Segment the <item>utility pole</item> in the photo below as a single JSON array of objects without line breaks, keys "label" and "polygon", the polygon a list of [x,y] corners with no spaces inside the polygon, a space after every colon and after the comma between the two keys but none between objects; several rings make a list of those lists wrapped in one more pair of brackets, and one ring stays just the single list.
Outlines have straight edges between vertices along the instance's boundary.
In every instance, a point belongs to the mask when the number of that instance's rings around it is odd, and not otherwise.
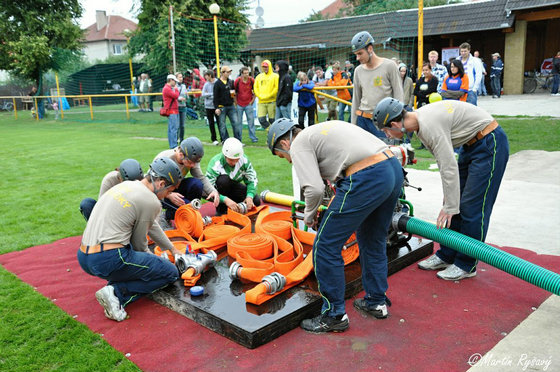
[{"label": "utility pole", "polygon": [[174,33],[173,16],[173,8],[171,4],[169,7],[170,26],[171,32],[171,46],[172,50],[173,66],[173,73],[177,73],[176,64],[175,41]]}]

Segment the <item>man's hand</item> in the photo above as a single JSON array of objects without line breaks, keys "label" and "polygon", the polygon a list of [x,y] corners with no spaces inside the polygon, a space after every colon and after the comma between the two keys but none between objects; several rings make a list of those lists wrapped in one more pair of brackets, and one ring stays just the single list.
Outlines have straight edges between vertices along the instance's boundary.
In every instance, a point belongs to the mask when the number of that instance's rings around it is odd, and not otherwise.
[{"label": "man's hand", "polygon": [[318,220],[316,216],[311,223],[306,220],[306,222],[305,222],[308,227],[316,231],[317,231],[318,224]]},{"label": "man's hand", "polygon": [[441,228],[448,228],[450,227],[453,214],[448,214],[442,209],[439,214],[436,225],[438,229]]},{"label": "man's hand", "polygon": [[247,210],[250,210],[254,208],[253,198],[251,197],[247,197],[245,200],[245,202],[247,206]]},{"label": "man's hand", "polygon": [[181,255],[183,253],[176,248],[174,246],[172,250],[171,251],[171,252],[173,256],[177,255]]},{"label": "man's hand", "polygon": [[171,192],[167,197],[175,206],[179,206],[179,207],[185,204],[185,202],[183,198],[182,199],[182,195],[176,192]]},{"label": "man's hand", "polygon": [[221,109],[215,109],[215,113],[218,117],[221,113]]},{"label": "man's hand", "polygon": [[224,202],[228,208],[236,212],[239,212],[239,208],[237,204],[232,199],[228,198],[226,198]]},{"label": "man's hand", "polygon": [[214,206],[217,207],[220,201],[220,197],[219,193],[215,190],[208,195],[206,199],[213,202]]}]

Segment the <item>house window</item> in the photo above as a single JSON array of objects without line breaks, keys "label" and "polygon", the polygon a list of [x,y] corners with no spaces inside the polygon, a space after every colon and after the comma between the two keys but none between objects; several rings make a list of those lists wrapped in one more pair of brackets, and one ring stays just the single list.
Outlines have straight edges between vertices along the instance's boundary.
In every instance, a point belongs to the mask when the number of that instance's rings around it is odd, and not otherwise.
[{"label": "house window", "polygon": [[119,55],[123,54],[122,52],[122,48],[121,44],[113,44],[113,54],[115,55]]}]

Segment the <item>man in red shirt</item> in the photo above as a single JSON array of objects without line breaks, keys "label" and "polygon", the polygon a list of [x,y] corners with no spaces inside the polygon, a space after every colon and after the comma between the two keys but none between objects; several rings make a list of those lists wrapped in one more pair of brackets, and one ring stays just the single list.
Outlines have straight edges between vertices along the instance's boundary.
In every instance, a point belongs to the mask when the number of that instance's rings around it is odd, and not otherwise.
[{"label": "man in red shirt", "polygon": [[178,143],[179,118],[178,103],[178,99],[180,92],[176,85],[178,81],[177,77],[170,73],[167,77],[167,83],[162,90],[163,102],[163,107],[168,110],[168,142],[171,149],[177,147]]},{"label": "man in red shirt", "polygon": [[247,119],[249,135],[252,142],[257,142],[258,140],[255,133],[254,118],[254,110],[253,105],[255,98],[253,90],[254,80],[250,75],[248,67],[244,66],[241,69],[241,75],[234,81],[235,99],[237,106],[238,114],[238,118],[241,124],[242,122],[244,112]]}]

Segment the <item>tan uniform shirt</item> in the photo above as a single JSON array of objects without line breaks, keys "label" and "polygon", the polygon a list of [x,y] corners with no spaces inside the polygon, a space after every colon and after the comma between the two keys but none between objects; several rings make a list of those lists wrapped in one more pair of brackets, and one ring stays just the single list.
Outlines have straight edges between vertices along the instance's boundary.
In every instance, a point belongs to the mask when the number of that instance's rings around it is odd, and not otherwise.
[{"label": "tan uniform shirt", "polygon": [[383,98],[392,97],[402,102],[403,100],[403,85],[397,65],[391,60],[382,58],[382,63],[374,69],[368,69],[361,65],[355,69],[353,82],[354,86],[352,104],[352,115],[351,122],[356,125],[357,121],[356,110],[360,110],[367,113],[373,113],[376,106]]},{"label": "tan uniform shirt", "polygon": [[[172,244],[157,221],[154,222],[148,233],[151,239],[160,247],[165,250],[169,250],[172,248]],[[118,171],[115,170],[108,173],[103,179],[101,185],[98,199],[100,199],[103,194],[114,186],[122,182]]]},{"label": "tan uniform shirt", "polygon": [[304,193],[306,205],[304,213],[305,223],[312,223],[323,198],[324,186],[323,179],[334,181],[344,177],[344,171],[351,165],[367,157],[383,151],[387,148],[386,144],[370,133],[357,126],[342,121],[334,120],[311,126],[300,132],[291,144],[290,153],[294,167]]},{"label": "tan uniform shirt", "polygon": [[417,110],[419,126],[418,137],[426,147],[435,157],[438,165],[442,181],[444,200],[443,210],[448,214],[458,214],[460,202],[460,189],[458,165],[454,153],[454,148],[462,146],[494,120],[492,116],[482,109],[469,103],[453,100],[446,100],[429,104]]},{"label": "tan uniform shirt", "polygon": [[122,182],[121,178],[120,180],[119,172],[115,170],[106,174],[103,179],[100,188],[98,199],[108,190],[114,186]]},{"label": "tan uniform shirt", "polygon": [[124,245],[131,244],[136,251],[148,251],[147,234],[154,224],[155,219],[161,211],[161,204],[156,195],[152,192],[140,181],[125,181],[113,187],[103,194],[96,204],[93,210],[82,237],[82,244],[91,246],[103,243],[119,243]]},{"label": "tan uniform shirt", "polygon": [[195,178],[199,179],[203,185],[203,192],[204,196],[207,196],[216,189],[212,185],[208,179],[204,174],[201,169],[200,163],[196,163],[194,167],[190,169],[186,167],[181,163],[176,160],[175,149],[169,149],[161,152],[154,158],[154,160],[163,157],[168,157],[175,161],[179,167],[184,178],[188,172]]}]

